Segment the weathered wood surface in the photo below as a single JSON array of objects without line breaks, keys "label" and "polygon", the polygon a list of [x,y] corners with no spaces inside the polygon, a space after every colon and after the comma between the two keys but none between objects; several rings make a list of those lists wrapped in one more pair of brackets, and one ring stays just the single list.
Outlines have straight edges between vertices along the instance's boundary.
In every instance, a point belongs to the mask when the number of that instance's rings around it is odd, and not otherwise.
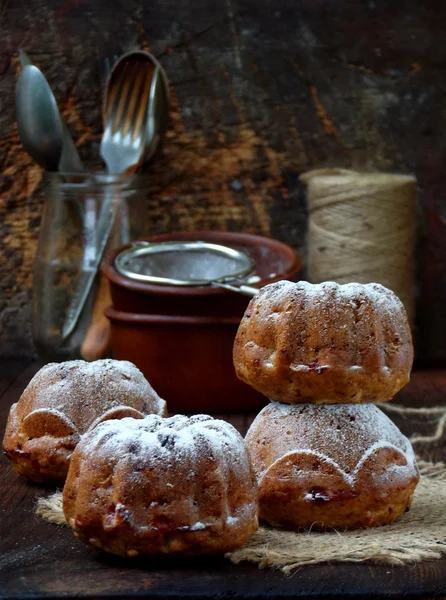
[{"label": "weathered wood surface", "polygon": [[317,166],[339,166],[415,173],[418,179],[420,206],[419,284],[417,356],[424,361],[446,358],[446,214],[444,165],[446,157],[445,46],[446,4],[433,0],[405,2],[335,0],[331,2],[277,0],[260,3],[249,0],[178,2],[127,0],[17,0],[0,4],[1,39],[0,44],[0,171],[0,355],[30,355],[32,351],[30,324],[31,272],[43,199],[42,174],[20,147],[14,117],[13,91],[18,71],[17,50],[25,47],[51,83],[64,116],[76,138],[82,156],[91,168],[99,167],[98,148],[100,137],[101,64],[104,57],[138,44],[150,49],[162,62],[170,78],[172,94],[171,124],[163,155],[154,165],[147,233],[203,228],[241,230],[271,235],[292,244],[304,253],[306,221],[305,194],[298,174]]},{"label": "weathered wood surface", "polygon": [[[277,571],[259,570],[253,565],[234,566],[222,558],[191,560],[127,560],[97,552],[76,540],[68,528],[48,524],[34,516],[35,498],[51,491],[25,482],[13,470],[4,456],[0,462],[2,489],[0,501],[0,599],[30,598],[34,599],[109,598],[203,599],[207,598],[272,599],[324,599],[348,598],[401,599],[409,597],[419,600],[431,598],[446,599],[446,558],[414,564],[406,567],[394,567],[365,564],[324,564],[301,568],[289,578]],[[414,372],[411,383],[398,395],[398,401],[408,406],[430,406],[446,403],[446,371]],[[19,376],[15,365],[15,380],[8,379],[7,390],[0,395],[0,435],[2,439],[9,406],[16,401],[39,365],[34,363],[26,367]],[[405,434],[432,432],[432,421],[418,417],[396,417],[395,421]],[[424,450],[423,457],[434,461],[446,459],[446,441],[444,437]],[[220,415],[227,418],[244,434],[254,415]],[[12,363],[2,361],[0,365],[0,390],[7,373],[11,373]]]}]

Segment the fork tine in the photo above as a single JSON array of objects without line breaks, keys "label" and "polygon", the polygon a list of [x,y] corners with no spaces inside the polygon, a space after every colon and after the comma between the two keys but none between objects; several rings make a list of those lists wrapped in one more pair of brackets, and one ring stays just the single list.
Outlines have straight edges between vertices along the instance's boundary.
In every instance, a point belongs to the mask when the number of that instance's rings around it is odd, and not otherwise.
[{"label": "fork tine", "polygon": [[143,69],[136,67],[133,73],[133,78],[130,83],[130,95],[129,100],[123,120],[122,125],[122,134],[124,138],[129,131],[134,117],[135,108],[140,100],[141,93],[144,83],[145,74]]},{"label": "fork tine", "polygon": [[127,106],[131,93],[131,84],[134,78],[135,68],[133,65],[126,65],[121,79],[117,97],[114,102],[115,108],[114,114],[112,118],[113,121],[112,128],[113,133],[119,130],[125,117],[127,110]]},{"label": "fork tine", "polygon": [[100,152],[109,172],[114,173],[128,172],[137,168],[144,156],[145,142],[149,130],[148,123],[150,111],[149,106],[153,101],[152,89],[156,87],[158,65],[151,56],[141,52],[137,60],[127,60],[126,55],[122,56],[114,67],[110,76],[107,94],[107,104],[104,110],[104,116],[106,123],[104,134],[102,139]]},{"label": "fork tine", "polygon": [[116,80],[111,80],[109,83],[109,88],[107,92],[107,104],[105,114],[105,118],[106,122],[111,123],[115,120],[114,119],[118,103],[118,100],[122,91],[122,85],[124,81],[126,76],[127,64],[124,64],[123,69],[121,70],[119,78],[116,78]]},{"label": "fork tine", "polygon": [[144,85],[138,102],[136,106],[137,110],[134,116],[134,125],[132,129],[132,137],[134,141],[140,135],[142,130],[146,131],[147,112],[148,114],[147,107],[149,99],[154,70],[152,65],[150,69],[145,69]]}]

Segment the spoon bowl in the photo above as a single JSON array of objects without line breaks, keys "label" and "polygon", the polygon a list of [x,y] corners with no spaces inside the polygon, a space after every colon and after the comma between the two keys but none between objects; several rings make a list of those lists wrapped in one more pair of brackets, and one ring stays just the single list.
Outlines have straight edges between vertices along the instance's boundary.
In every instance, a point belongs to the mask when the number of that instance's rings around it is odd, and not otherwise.
[{"label": "spoon bowl", "polygon": [[62,153],[64,135],[62,122],[56,101],[48,83],[39,69],[32,65],[26,65],[21,71],[18,79],[16,91],[16,112],[20,138],[25,149],[38,164],[48,171],[57,171]]}]

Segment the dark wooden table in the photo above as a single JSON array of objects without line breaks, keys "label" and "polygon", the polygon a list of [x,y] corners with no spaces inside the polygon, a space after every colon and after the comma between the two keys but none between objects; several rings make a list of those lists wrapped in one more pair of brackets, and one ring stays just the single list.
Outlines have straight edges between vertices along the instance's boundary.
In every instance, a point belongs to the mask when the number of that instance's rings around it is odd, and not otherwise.
[{"label": "dark wooden table", "polygon": [[[340,598],[446,598],[446,559],[423,562],[404,567],[394,567],[365,564],[327,564],[301,568],[291,576],[285,576],[279,571],[260,571],[253,565],[234,565],[222,558],[185,560],[128,560],[100,553],[76,540],[69,529],[45,523],[34,515],[34,505],[37,497],[51,491],[40,486],[29,484],[17,476],[3,456],[0,461],[1,476],[0,521],[0,599],[31,598],[59,599],[80,598],[160,598],[178,599],[229,598],[233,599]],[[446,371],[414,372],[411,383],[400,394],[397,401],[412,406],[446,404]],[[2,361],[0,365],[0,431],[1,437],[10,405],[15,402],[38,367],[36,363],[27,364],[17,361]],[[419,418],[395,417],[395,421],[405,434],[430,431],[433,424]],[[435,461],[446,459],[446,439],[424,449],[425,457]],[[219,415],[229,419],[243,434],[254,415]]]}]

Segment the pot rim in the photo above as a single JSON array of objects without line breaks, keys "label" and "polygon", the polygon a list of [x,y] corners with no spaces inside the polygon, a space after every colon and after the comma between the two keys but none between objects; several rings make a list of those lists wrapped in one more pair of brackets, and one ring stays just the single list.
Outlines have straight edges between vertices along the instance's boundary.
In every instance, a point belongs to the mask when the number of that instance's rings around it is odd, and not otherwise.
[{"label": "pot rim", "polygon": [[[275,249],[280,254],[290,259],[290,266],[286,271],[273,278],[263,279],[250,285],[260,288],[268,284],[287,279],[299,273],[302,267],[302,262],[297,252],[291,246],[273,238],[245,233],[199,230],[191,232],[177,232],[161,234],[144,238],[138,241],[151,241],[155,242],[172,240],[176,239],[180,241],[187,240],[196,240],[202,238],[207,241],[230,245],[230,243],[244,245],[248,247],[259,245]],[[206,286],[179,287],[144,283],[129,279],[120,274],[114,267],[114,260],[118,253],[127,248],[131,247],[133,243],[129,243],[109,252],[101,264],[101,271],[111,283],[129,291],[160,296],[190,296],[194,297],[233,294],[221,288]]]},{"label": "pot rim", "polygon": [[109,305],[104,312],[105,316],[113,323],[124,323],[136,325],[151,325],[153,324],[179,326],[201,326],[206,327],[221,326],[238,327],[243,316],[227,317],[184,315],[172,315],[144,314],[121,311]]}]

